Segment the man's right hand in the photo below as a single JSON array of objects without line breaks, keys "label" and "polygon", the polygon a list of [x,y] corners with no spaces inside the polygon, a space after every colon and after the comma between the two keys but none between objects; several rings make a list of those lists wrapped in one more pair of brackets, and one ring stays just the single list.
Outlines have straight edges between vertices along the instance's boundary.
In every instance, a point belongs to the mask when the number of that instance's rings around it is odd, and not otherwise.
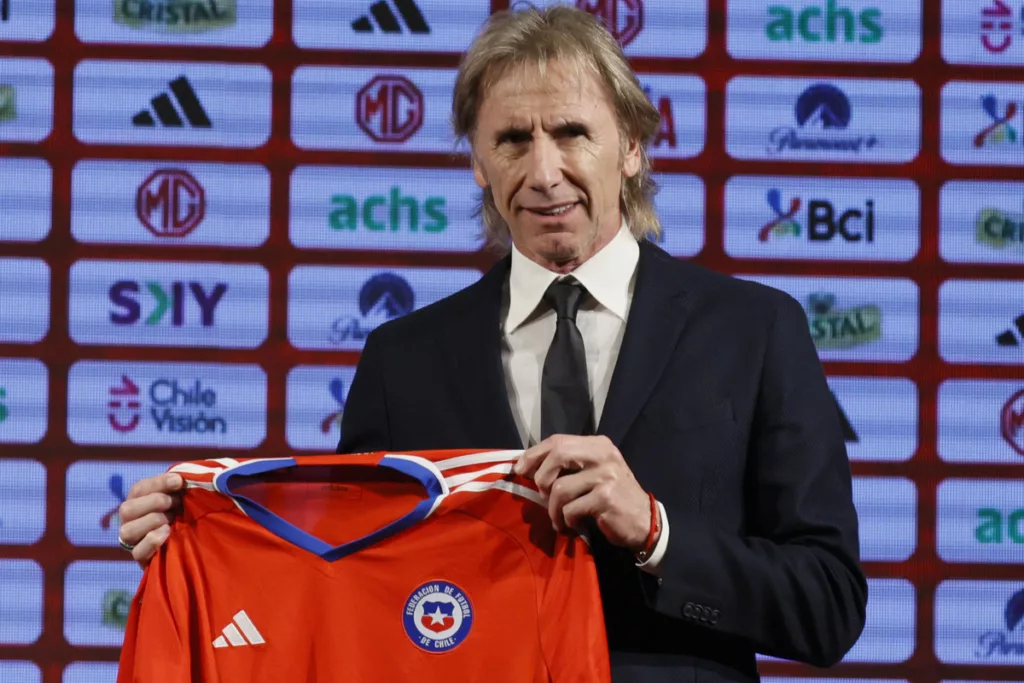
[{"label": "man's right hand", "polygon": [[132,555],[140,565],[145,566],[171,533],[170,523],[181,506],[180,491],[184,484],[181,475],[167,473],[140,480],[132,486],[125,500],[119,507],[118,513],[121,521],[119,536],[124,543],[133,546]]}]

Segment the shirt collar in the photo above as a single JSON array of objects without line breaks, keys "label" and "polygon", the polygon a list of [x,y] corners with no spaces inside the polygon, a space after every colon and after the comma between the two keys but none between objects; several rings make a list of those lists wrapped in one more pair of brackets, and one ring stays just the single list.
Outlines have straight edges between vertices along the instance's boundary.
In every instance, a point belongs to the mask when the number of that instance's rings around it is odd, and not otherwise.
[{"label": "shirt collar", "polygon": [[[622,320],[626,320],[629,301],[629,287],[639,259],[639,246],[624,222],[616,236],[606,245],[571,273],[588,291],[595,300]],[[509,278],[509,307],[504,327],[506,333],[511,333],[526,321],[536,308],[550,284],[561,276],[541,266],[523,255],[513,243],[511,257],[511,270]]]}]

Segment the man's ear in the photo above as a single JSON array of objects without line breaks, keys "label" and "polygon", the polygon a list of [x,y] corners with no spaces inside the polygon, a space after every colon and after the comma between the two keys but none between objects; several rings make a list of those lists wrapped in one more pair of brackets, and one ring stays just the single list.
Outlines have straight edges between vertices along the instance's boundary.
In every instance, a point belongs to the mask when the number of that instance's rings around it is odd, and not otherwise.
[{"label": "man's ear", "polygon": [[485,189],[489,186],[481,166],[475,155],[471,155],[471,164],[475,181],[481,189]]},{"label": "man's ear", "polygon": [[622,172],[625,177],[633,177],[640,171],[641,163],[641,148],[638,140],[628,140],[623,154],[622,167]]}]

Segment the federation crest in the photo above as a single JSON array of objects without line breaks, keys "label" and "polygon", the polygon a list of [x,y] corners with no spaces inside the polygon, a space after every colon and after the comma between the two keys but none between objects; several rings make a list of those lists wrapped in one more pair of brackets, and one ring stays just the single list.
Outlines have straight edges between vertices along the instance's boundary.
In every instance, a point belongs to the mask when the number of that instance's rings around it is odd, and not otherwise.
[{"label": "federation crest", "polygon": [[457,586],[445,581],[431,581],[416,588],[409,597],[403,612],[403,622],[406,633],[416,646],[427,652],[434,653],[442,653],[453,649],[463,642],[471,630],[473,618],[472,607],[467,595]]}]

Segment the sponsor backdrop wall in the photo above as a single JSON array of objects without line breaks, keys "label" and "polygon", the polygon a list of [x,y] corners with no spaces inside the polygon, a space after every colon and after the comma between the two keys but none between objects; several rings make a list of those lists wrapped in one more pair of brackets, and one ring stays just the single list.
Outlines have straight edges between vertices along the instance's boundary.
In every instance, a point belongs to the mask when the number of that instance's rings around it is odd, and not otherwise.
[{"label": "sponsor backdrop wall", "polygon": [[[187,458],[331,452],[362,343],[372,328],[472,284],[497,257],[482,250],[472,212],[477,189],[446,122],[458,57],[497,0],[0,0],[0,681],[113,682],[127,606],[141,573],[116,546],[117,508],[132,483]],[[842,419],[852,465],[871,595],[865,634],[831,677],[894,681],[1024,681],[1024,117],[1024,0],[579,0],[615,32],[664,120],[654,144],[664,248],[674,255],[788,291],[803,304]],[[766,659],[767,676],[815,678],[822,672]]]}]

